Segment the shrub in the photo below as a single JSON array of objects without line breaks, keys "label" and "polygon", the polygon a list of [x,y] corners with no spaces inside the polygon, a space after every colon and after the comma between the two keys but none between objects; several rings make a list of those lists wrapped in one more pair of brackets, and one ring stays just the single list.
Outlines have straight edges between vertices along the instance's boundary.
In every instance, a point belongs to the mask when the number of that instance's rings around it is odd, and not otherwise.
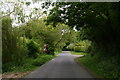
[{"label": "shrub", "polygon": [[33,65],[38,66],[39,66],[45,63],[53,58],[53,56],[49,55],[43,55],[45,56],[41,56],[36,59],[33,61]]},{"label": "shrub", "polygon": [[80,52],[81,51],[81,47],[79,46],[75,46],[73,50],[77,52]]},{"label": "shrub", "polygon": [[21,40],[19,35],[16,30],[16,28],[13,28],[11,22],[12,22],[10,18],[8,17],[4,17],[2,20],[2,63],[3,61],[2,65],[3,64],[2,68],[3,72],[6,72],[11,70],[11,67],[13,67],[13,65],[18,66],[21,64],[22,64],[23,60],[25,59],[27,55],[27,50],[28,52],[26,45],[25,43],[24,45],[24,40]]},{"label": "shrub", "polygon": [[39,53],[39,47],[37,43],[36,43],[32,40],[30,40],[27,44],[28,49],[28,53],[29,57],[31,57],[36,58],[37,56],[36,52],[37,53]]},{"label": "shrub", "polygon": [[13,67],[13,63],[4,63],[6,64],[2,64],[2,73],[6,72],[11,71],[11,67]]},{"label": "shrub", "polygon": [[71,43],[68,47],[68,49],[73,50],[77,52],[87,52],[89,47],[91,44],[91,42],[87,40],[82,40],[84,41],[80,41],[76,43]]}]

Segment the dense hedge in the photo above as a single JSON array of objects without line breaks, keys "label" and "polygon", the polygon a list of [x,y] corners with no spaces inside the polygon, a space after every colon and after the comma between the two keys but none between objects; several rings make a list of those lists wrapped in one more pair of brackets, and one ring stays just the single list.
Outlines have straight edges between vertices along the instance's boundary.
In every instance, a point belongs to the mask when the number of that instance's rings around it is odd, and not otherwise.
[{"label": "dense hedge", "polygon": [[76,43],[72,43],[68,45],[68,49],[73,51],[80,52],[87,52],[91,44],[91,42],[87,40],[82,40],[84,41],[80,41]]}]

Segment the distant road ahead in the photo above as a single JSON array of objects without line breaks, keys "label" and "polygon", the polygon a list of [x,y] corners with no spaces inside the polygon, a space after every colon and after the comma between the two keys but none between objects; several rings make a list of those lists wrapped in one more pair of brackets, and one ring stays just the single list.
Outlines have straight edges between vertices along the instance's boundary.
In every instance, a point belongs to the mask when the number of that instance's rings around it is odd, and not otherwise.
[{"label": "distant road ahead", "polygon": [[75,56],[70,53],[69,51],[63,51],[63,52],[58,55],[58,56],[47,63],[43,65],[36,70],[31,73],[24,78],[92,78],[92,76],[83,68],[74,61]]}]

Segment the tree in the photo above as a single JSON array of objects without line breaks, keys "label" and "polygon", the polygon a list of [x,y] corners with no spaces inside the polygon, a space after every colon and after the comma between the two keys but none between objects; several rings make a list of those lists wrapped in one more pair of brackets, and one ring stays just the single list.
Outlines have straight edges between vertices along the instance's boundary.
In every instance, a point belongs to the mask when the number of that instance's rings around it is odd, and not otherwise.
[{"label": "tree", "polygon": [[11,21],[10,17],[5,17],[3,18],[2,19],[2,58],[3,64],[9,63],[14,62],[12,63],[16,62],[20,64],[27,55],[27,48],[26,48],[24,43],[23,42],[17,34],[16,30],[12,27]]},{"label": "tree", "polygon": [[[70,26],[73,30],[74,26],[78,31],[79,29],[80,33],[84,39],[88,39],[91,40],[94,45],[98,49],[104,52],[105,53],[112,54],[116,53],[117,56],[118,54],[114,51],[119,51],[120,46],[116,44],[119,44],[120,36],[119,37],[120,27],[119,29],[120,23],[119,24],[120,19],[119,10],[120,10],[119,3],[82,3],[76,2],[78,3],[70,2],[63,2],[61,3],[57,3],[56,6],[51,11],[46,21],[48,24],[51,23],[55,26],[56,24],[60,22]],[[110,45],[112,46],[109,46]],[[113,49],[114,48],[116,49]],[[111,50],[113,51],[110,51]]]},{"label": "tree", "polygon": [[[30,21],[25,25],[20,26],[19,29],[21,29],[17,32],[20,32],[22,38],[23,37],[30,39],[33,39],[41,44],[42,49],[43,48],[43,44],[47,44],[47,47],[49,51],[49,53],[52,53],[50,54],[54,53],[54,50],[61,50],[63,47],[64,45],[65,47],[66,43],[74,42],[76,39],[76,35],[75,31],[69,29],[69,27],[63,24],[60,24],[60,23],[54,27],[51,25],[46,25],[44,21],[42,20],[44,19],[33,19]],[[73,37],[68,37],[71,36]]]}]

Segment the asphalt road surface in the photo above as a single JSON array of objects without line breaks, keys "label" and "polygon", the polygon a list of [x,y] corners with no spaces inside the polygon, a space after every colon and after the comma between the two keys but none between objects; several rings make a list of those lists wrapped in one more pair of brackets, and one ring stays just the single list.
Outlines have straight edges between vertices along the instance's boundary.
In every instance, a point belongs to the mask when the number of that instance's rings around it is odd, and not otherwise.
[{"label": "asphalt road surface", "polygon": [[40,67],[25,77],[26,78],[93,78],[88,72],[74,61],[74,58],[77,57],[73,55],[68,51],[64,51],[61,53],[56,57],[50,61]]}]

